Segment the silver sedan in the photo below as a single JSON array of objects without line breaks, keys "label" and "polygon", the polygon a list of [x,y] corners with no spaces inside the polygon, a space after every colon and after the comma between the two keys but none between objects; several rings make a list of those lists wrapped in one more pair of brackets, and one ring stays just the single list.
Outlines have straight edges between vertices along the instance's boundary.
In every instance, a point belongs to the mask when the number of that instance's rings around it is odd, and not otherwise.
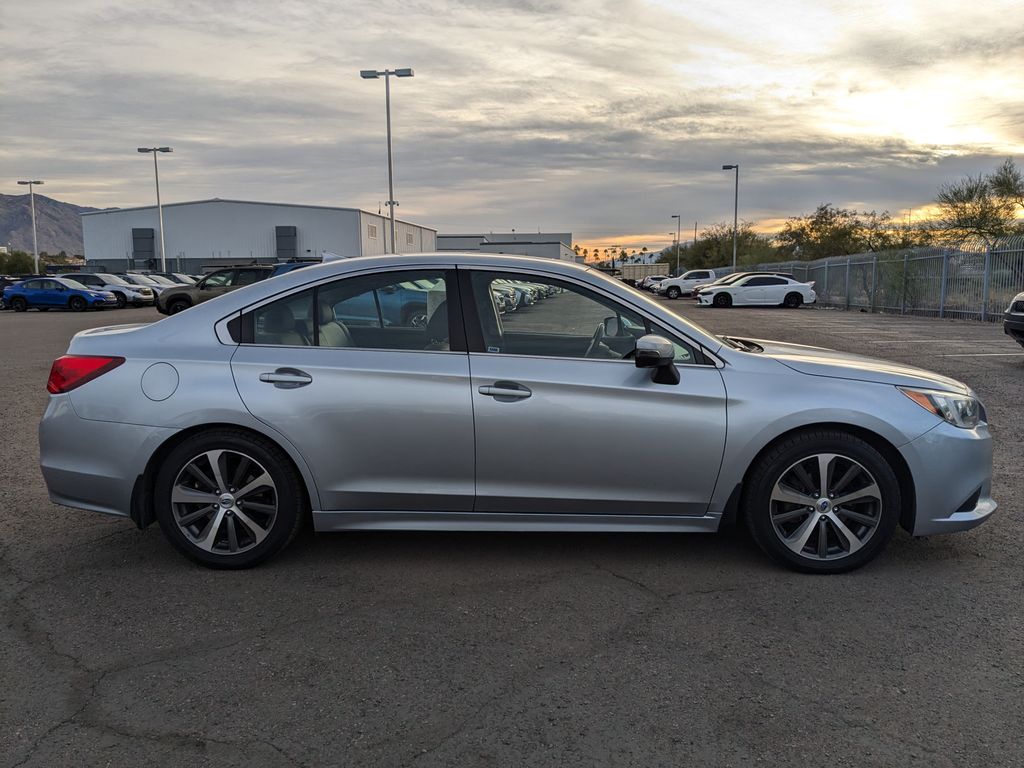
[{"label": "silver sedan", "polygon": [[[812,347],[714,335],[619,281],[584,266],[526,257],[447,253],[358,258],[309,267],[238,290],[153,324],[83,330],[53,367],[48,384],[50,400],[40,426],[41,464],[51,498],[58,504],[130,518],[141,527],[157,521],[170,542],[188,557],[213,568],[242,568],[262,562],[286,546],[306,519],[320,532],[358,529],[713,532],[727,518],[741,518],[760,547],[776,561],[801,571],[833,573],[858,567],[876,556],[900,525],[915,536],[966,530],[986,520],[997,507],[990,495],[992,450],[985,410],[972,391],[960,382],[919,369]],[[499,313],[492,288],[510,281],[548,287],[549,299],[514,313]]]}]

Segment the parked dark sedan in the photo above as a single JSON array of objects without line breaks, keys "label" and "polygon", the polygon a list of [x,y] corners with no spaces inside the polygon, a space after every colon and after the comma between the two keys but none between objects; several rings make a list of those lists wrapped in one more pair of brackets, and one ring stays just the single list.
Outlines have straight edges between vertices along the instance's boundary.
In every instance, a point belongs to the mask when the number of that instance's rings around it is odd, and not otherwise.
[{"label": "parked dark sedan", "polygon": [[1017,295],[1004,313],[1004,332],[1024,347],[1024,292]]}]

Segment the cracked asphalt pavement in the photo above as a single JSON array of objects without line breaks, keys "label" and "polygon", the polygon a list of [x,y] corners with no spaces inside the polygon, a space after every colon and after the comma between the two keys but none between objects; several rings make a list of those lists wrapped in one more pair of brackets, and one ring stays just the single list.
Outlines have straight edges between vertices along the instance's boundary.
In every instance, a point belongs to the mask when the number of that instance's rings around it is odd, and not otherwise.
[{"label": "cracked asphalt pavement", "polygon": [[967,534],[914,540],[901,531],[876,563],[840,577],[811,577],[780,570],[741,535],[599,535],[367,533],[315,536],[308,532],[265,567],[245,572],[211,572],[176,555],[155,526],[140,532],[127,522],[51,505],[39,472],[36,427],[45,405],[47,369],[75,331],[89,326],[155,320],[155,311],[143,309],[102,314],[0,313],[0,411],[5,434],[0,445],[0,602],[0,766],[568,766],[1024,766],[1020,726],[1024,718],[1022,442],[1024,358],[996,325],[818,310],[714,310],[674,304],[714,330],[853,350],[921,365],[968,381],[986,402],[996,442],[994,494],[1002,508],[991,522]]}]

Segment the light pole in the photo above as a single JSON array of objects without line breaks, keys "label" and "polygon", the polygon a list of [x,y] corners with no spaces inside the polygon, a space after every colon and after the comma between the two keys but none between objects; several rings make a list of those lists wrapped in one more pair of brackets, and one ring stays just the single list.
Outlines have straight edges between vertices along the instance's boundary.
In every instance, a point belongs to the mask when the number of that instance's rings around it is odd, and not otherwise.
[{"label": "light pole", "polygon": [[735,170],[734,214],[733,243],[733,269],[735,272],[737,265],[737,237],[738,215],[738,182],[739,164],[722,165],[722,170]]},{"label": "light pole", "polygon": [[39,180],[20,180],[16,183],[20,185],[28,185],[30,194],[30,203],[33,239],[34,270],[35,274],[39,274],[39,260],[37,236],[37,229],[34,202],[34,185],[43,185],[45,181]]},{"label": "light pole", "polygon": [[160,252],[161,272],[167,272],[166,266],[164,226],[160,195],[159,180],[157,158],[158,153],[169,153],[174,151],[169,147],[140,147],[136,149],[140,153],[153,153],[157,204],[160,235]]},{"label": "light pole", "polygon": [[677,220],[676,243],[676,273],[679,274],[680,268],[680,238],[681,214],[675,214],[670,217]]},{"label": "light pole", "polygon": [[394,198],[393,167],[390,97],[390,76],[403,77],[414,77],[414,72],[412,68],[402,68],[398,69],[378,71],[374,70],[360,70],[360,76],[364,79],[379,79],[382,75],[385,80],[387,139],[388,176],[389,190],[389,200],[385,203],[389,206],[390,218],[390,225],[391,253],[397,253],[395,225],[395,207],[399,204]]}]

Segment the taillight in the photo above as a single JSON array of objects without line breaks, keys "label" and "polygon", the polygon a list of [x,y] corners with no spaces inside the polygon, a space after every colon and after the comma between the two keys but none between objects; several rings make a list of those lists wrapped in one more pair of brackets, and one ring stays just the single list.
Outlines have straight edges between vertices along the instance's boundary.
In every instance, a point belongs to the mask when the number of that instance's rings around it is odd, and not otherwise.
[{"label": "taillight", "polygon": [[123,364],[126,360],[122,357],[66,355],[55,360],[52,365],[47,384],[47,391],[52,394],[64,393],[76,388]]}]

